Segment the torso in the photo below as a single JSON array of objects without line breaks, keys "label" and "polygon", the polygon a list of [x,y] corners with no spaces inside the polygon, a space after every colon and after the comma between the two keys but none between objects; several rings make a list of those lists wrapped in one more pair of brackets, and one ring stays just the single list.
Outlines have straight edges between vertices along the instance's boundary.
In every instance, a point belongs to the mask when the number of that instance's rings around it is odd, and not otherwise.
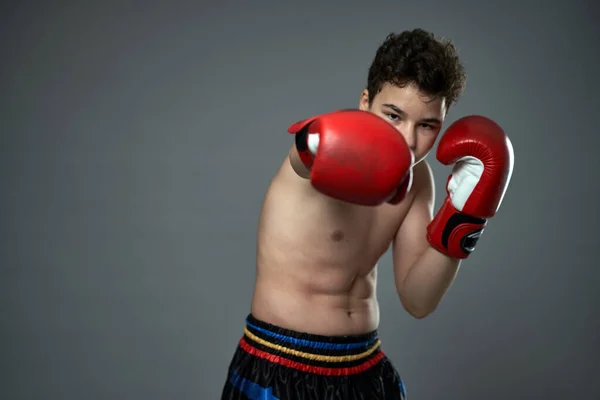
[{"label": "torso", "polygon": [[315,191],[308,180],[298,176],[286,159],[272,181],[263,203],[258,230],[257,257],[257,275],[251,311],[256,318],[281,327],[302,332],[324,335],[351,335],[369,332],[377,328],[379,321],[379,310],[376,295],[377,262],[389,247],[398,228],[407,212],[410,194],[407,200],[395,206],[387,204],[376,207],[363,207],[334,200]]}]

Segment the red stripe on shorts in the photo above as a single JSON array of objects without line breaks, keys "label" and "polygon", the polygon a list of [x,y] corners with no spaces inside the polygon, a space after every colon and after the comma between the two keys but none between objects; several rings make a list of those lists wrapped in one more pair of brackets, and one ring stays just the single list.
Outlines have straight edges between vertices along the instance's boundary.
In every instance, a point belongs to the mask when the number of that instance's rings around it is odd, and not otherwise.
[{"label": "red stripe on shorts", "polygon": [[283,366],[309,373],[332,376],[345,376],[360,373],[370,368],[378,363],[385,355],[381,350],[373,357],[361,364],[351,367],[322,367],[309,365],[301,363],[257,349],[251,345],[242,338],[239,343],[240,346],[243,350],[252,355],[266,360],[270,362],[279,364]]}]

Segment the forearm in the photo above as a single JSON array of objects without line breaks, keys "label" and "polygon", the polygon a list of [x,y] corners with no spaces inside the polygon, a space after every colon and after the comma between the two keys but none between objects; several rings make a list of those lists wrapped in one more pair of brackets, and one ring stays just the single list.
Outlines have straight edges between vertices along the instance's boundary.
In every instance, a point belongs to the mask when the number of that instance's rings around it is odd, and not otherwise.
[{"label": "forearm", "polygon": [[402,302],[407,311],[417,318],[422,318],[430,314],[435,310],[454,280],[458,271],[461,262],[459,259],[451,258],[443,254],[431,247],[428,247],[413,264],[404,278],[404,280],[397,285],[399,294]]},{"label": "forearm", "polygon": [[288,154],[288,158],[291,166],[295,173],[300,177],[304,179],[308,179],[310,177],[310,173],[307,167],[305,166],[300,157],[297,149],[295,145],[293,145],[290,150]]}]

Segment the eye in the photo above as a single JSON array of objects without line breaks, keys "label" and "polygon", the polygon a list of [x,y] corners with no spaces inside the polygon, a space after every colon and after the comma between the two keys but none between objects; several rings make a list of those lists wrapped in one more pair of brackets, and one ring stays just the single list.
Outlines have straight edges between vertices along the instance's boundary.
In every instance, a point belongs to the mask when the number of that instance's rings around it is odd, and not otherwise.
[{"label": "eye", "polygon": [[433,125],[427,124],[421,124],[421,128],[422,127],[426,129],[431,130],[435,128]]},{"label": "eye", "polygon": [[389,114],[385,114],[393,121],[397,121],[400,120],[400,116],[397,115],[397,114],[387,113]]}]

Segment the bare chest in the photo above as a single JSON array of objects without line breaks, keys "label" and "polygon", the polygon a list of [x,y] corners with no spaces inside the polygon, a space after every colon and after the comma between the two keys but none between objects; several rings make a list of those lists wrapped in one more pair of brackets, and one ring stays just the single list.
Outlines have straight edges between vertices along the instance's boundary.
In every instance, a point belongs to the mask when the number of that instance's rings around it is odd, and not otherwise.
[{"label": "bare chest", "polygon": [[376,207],[363,207],[335,200],[314,191],[307,180],[295,181],[275,179],[268,191],[262,209],[259,228],[259,246],[276,246],[280,254],[295,258],[299,261],[303,259],[314,265],[345,266],[354,265],[358,268],[371,268],[388,248],[406,212],[404,205],[391,206],[386,204]]}]

